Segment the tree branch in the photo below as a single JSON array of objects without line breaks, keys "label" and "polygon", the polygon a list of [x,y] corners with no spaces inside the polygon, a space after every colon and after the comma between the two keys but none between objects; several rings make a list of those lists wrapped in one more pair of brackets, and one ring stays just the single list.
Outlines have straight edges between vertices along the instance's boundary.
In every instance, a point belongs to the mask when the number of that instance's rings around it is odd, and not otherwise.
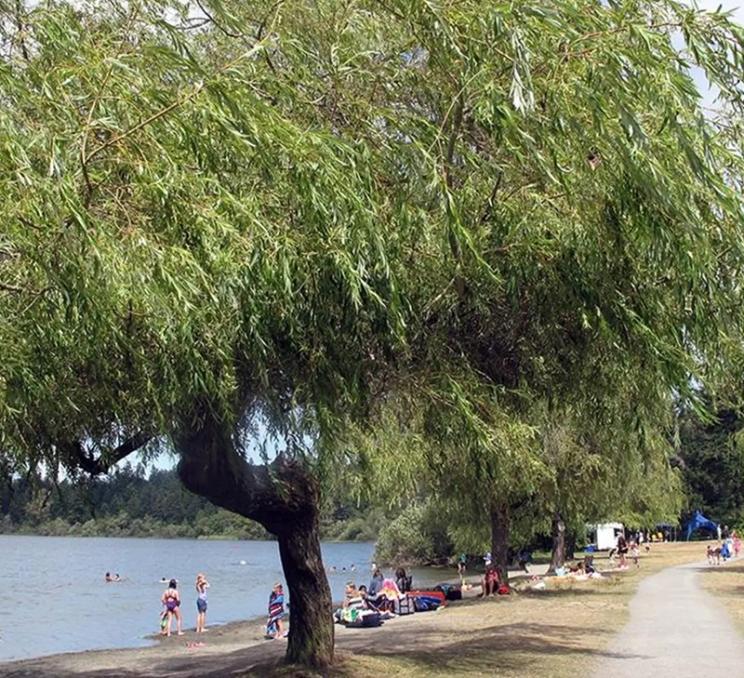
[{"label": "tree branch", "polygon": [[317,484],[302,462],[281,455],[270,464],[252,464],[246,461],[236,448],[230,432],[210,415],[206,415],[204,422],[197,426],[185,427],[174,437],[174,444],[181,457],[177,469],[180,478],[186,488],[219,506],[260,523],[278,537],[316,517],[319,491]]},{"label": "tree branch", "polygon": [[104,475],[117,463],[146,444],[152,439],[151,435],[140,432],[126,440],[114,449],[102,454],[96,458],[78,441],[63,446],[69,460],[82,470],[92,475]]}]

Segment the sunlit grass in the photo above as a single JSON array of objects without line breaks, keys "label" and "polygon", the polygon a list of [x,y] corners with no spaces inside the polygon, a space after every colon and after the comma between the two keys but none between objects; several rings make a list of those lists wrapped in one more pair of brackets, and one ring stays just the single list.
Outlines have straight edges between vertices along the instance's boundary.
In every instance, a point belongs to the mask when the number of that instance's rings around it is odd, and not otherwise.
[{"label": "sunlit grass", "polygon": [[[542,592],[516,592],[511,596],[483,601],[475,599],[453,605],[443,611],[394,620],[374,633],[360,634],[339,634],[337,666],[327,675],[339,678],[355,678],[453,676],[541,676],[562,677],[587,675],[601,658],[612,637],[628,621],[628,603],[642,578],[669,566],[700,560],[705,556],[700,543],[654,544],[650,552],[642,554],[639,568],[632,567],[603,581],[564,583]],[[285,669],[275,674],[285,676],[309,675]],[[601,556],[596,560],[601,568],[608,567],[605,557]],[[744,570],[739,581],[744,585]],[[741,607],[744,622],[744,602]]]}]

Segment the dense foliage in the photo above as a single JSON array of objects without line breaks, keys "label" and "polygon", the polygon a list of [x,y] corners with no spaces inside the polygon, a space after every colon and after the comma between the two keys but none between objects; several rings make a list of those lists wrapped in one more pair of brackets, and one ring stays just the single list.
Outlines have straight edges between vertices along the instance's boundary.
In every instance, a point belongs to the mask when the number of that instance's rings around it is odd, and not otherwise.
[{"label": "dense foliage", "polygon": [[685,487],[687,513],[699,509],[715,522],[744,528],[744,449],[741,433],[744,428],[744,421],[741,414],[722,406],[711,420],[702,421],[689,412],[680,413],[679,436],[679,462]]},{"label": "dense foliage", "polygon": [[[318,545],[320,481],[333,474],[339,454],[356,455],[349,429],[373,430],[392,408],[403,438],[417,441],[401,472],[457,504],[470,521],[487,516],[495,549],[505,555],[509,531],[522,506],[543,502],[555,525],[566,511],[582,516],[581,481],[565,471],[580,467],[590,483],[601,457],[613,472],[592,491],[618,496],[626,470],[635,492],[650,468],[668,476],[668,406],[672,392],[698,406],[693,387],[725,372],[730,346],[741,345],[743,242],[741,124],[744,33],[721,12],[706,14],[676,0],[553,0],[538,2],[396,0],[348,2],[210,0],[200,12],[180,0],[59,2],[0,4],[0,210],[0,453],[15,466],[102,470],[135,447],[168,439],[180,457],[179,475],[188,488],[231,510],[257,520],[277,536],[292,598],[289,658],[324,667],[333,655],[330,597]],[[283,454],[255,465],[245,454],[260,414],[283,436]],[[725,116],[704,116],[690,69],[698,68],[717,86]],[[561,452],[549,431],[568,431]],[[395,469],[372,453],[367,463]]]}]

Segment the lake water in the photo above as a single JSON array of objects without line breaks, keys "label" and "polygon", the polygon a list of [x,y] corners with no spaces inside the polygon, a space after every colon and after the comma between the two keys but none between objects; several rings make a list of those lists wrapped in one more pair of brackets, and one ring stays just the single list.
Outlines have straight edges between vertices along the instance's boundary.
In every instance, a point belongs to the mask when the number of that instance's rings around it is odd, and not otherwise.
[{"label": "lake water", "polygon": [[[165,587],[159,579],[174,577],[179,580],[185,628],[194,628],[196,612],[194,583],[196,572],[205,571],[210,583],[207,624],[224,623],[265,615],[269,593],[274,581],[283,579],[276,542],[45,537],[0,535],[0,572],[3,578],[2,592],[3,610],[0,616],[0,661],[4,661],[71,651],[148,645],[151,641],[145,638],[159,630],[160,597]],[[325,567],[335,566],[339,571],[328,575],[334,600],[342,599],[345,581],[356,578],[357,583],[368,583],[374,543],[323,543],[322,548]],[[431,583],[443,574],[424,570],[415,573],[418,584]],[[104,583],[104,573],[120,573],[121,583]],[[348,571],[353,563],[357,569],[356,574]]]}]

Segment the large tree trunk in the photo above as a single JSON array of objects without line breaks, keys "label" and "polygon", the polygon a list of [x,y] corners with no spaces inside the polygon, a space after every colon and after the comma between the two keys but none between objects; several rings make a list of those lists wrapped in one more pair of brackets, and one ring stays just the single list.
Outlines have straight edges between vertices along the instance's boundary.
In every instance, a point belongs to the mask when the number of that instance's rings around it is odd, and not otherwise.
[{"label": "large tree trunk", "polygon": [[215,504],[258,522],[278,538],[280,554],[290,598],[290,628],[286,658],[288,662],[318,668],[327,667],[333,661],[334,637],[331,594],[321,558],[318,517],[319,492],[318,483],[301,461],[280,456],[268,465],[249,464],[236,449],[230,433],[208,415],[199,426],[181,430],[173,439],[180,458],[178,474],[187,489],[208,499]]},{"label": "large tree trunk", "polygon": [[313,525],[289,530],[279,536],[279,547],[282,564],[289,588],[290,606],[290,631],[287,658],[291,663],[313,666],[325,666],[332,661],[334,642],[333,614],[330,590],[321,558],[319,535],[316,514]]},{"label": "large tree trunk", "polygon": [[553,545],[550,565],[548,570],[548,574],[555,574],[557,568],[564,566],[566,558],[566,527],[560,512],[556,511],[553,518],[552,525],[552,537]]},{"label": "large tree trunk", "polygon": [[508,556],[509,542],[510,522],[509,507],[507,503],[499,503],[492,508],[491,515],[491,547],[493,563],[499,573],[500,580],[504,583],[508,583],[508,568],[509,560]]}]

